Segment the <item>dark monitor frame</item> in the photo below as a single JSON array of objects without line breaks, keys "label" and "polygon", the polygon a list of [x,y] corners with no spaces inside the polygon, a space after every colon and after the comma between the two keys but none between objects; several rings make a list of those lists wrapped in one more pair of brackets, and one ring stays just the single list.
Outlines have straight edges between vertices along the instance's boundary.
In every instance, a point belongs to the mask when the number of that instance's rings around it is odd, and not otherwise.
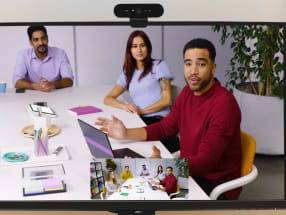
[{"label": "dark monitor frame", "polygon": [[[216,210],[221,209],[225,210],[230,209],[286,209],[286,200],[285,196],[286,192],[286,181],[284,177],[284,200],[253,200],[249,201],[233,200],[217,200],[213,201],[191,200],[178,200],[174,201],[170,200],[166,201],[155,200],[151,201],[146,200],[142,201],[138,200],[129,201],[119,200],[86,200],[78,201],[74,200],[70,201],[62,200],[52,201],[54,200],[44,201],[0,201],[0,210],[42,210],[57,211],[61,210],[70,211],[141,211],[169,210],[171,211],[186,210]],[[159,26],[202,25],[244,25],[248,24],[265,25],[283,25],[284,43],[284,52],[286,52],[286,22],[181,22],[165,21],[163,22],[149,22],[148,26]],[[0,26],[26,26],[38,24],[49,26],[129,26],[130,22],[39,22],[24,22],[18,23],[12,22],[10,23],[0,23]],[[286,151],[286,116],[284,115],[284,155]],[[284,71],[283,78],[285,82],[286,58],[286,53],[284,53],[283,59]],[[284,156],[284,176],[286,172],[286,161]],[[286,109],[286,102],[284,96],[284,113]],[[284,87],[284,95],[286,95],[286,87]]]}]

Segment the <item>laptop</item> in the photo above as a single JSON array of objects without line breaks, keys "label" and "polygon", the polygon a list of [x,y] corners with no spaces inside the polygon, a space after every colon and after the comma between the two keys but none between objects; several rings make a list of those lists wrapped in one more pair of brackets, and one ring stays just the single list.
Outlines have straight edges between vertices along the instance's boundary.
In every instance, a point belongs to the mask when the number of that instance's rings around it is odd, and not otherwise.
[{"label": "laptop", "polygon": [[149,180],[148,182],[149,188],[153,190],[157,190],[157,186],[152,185],[152,184]]},{"label": "laptop", "polygon": [[145,157],[135,152],[128,148],[124,148],[115,150],[112,150],[107,134],[102,131],[98,129],[79,119],[78,120],[78,121],[82,131],[84,137],[91,153],[95,158],[123,158],[126,156],[133,158],[143,158]]}]

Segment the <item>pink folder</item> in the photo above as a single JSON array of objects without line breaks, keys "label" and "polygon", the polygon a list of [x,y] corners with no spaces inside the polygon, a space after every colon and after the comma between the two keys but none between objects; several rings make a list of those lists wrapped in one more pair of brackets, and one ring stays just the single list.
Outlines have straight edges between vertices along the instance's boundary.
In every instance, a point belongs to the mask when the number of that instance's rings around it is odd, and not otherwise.
[{"label": "pink folder", "polygon": [[69,112],[73,113],[71,114],[80,115],[89,114],[93,113],[102,112],[102,110],[93,106],[80,106],[82,107],[77,107],[70,109],[69,108]]}]

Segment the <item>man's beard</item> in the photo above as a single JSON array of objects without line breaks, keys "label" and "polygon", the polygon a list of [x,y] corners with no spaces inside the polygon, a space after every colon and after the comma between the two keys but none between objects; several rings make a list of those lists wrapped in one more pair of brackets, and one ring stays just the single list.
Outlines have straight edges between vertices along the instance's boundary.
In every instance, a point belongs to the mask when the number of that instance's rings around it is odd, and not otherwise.
[{"label": "man's beard", "polygon": [[[190,85],[188,81],[189,77],[188,80],[185,76],[184,78],[186,83],[193,92],[198,92],[202,90],[210,83],[213,78],[213,74],[211,73],[210,72],[209,78],[205,80],[200,83],[198,88],[194,89],[192,88],[191,83]],[[192,76],[189,78],[193,77],[197,77],[195,76]]]},{"label": "man's beard", "polygon": [[[47,53],[47,45],[42,45],[38,47],[37,50],[38,53],[43,54]],[[45,50],[43,51],[40,50],[41,47],[45,47]]]}]

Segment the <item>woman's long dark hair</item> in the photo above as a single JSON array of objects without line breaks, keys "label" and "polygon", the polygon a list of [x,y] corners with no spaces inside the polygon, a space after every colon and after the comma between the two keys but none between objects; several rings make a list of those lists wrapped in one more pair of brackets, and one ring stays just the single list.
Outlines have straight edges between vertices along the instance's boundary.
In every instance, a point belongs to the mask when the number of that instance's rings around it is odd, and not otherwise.
[{"label": "woman's long dark hair", "polygon": [[[112,170],[108,170],[106,177],[106,181],[112,181],[113,183],[113,184],[117,185],[117,179],[114,171]],[[114,177],[112,180],[111,176],[111,173],[114,173]]]},{"label": "woman's long dark hair", "polygon": [[159,165],[157,171],[158,176],[160,174],[159,169],[160,166],[163,174],[163,169],[162,165]]},{"label": "woman's long dark hair", "polygon": [[135,69],[136,67],[136,61],[133,57],[131,53],[132,43],[134,38],[138,36],[142,38],[144,41],[146,45],[147,49],[147,55],[145,59],[144,60],[144,70],[140,76],[138,80],[140,80],[146,76],[146,75],[152,71],[152,65],[153,60],[151,57],[152,50],[152,46],[150,41],[148,37],[143,31],[138,31],[138,30],[131,33],[128,39],[125,54],[125,58],[123,68],[124,73],[125,71],[126,79],[126,89],[128,89]]}]

